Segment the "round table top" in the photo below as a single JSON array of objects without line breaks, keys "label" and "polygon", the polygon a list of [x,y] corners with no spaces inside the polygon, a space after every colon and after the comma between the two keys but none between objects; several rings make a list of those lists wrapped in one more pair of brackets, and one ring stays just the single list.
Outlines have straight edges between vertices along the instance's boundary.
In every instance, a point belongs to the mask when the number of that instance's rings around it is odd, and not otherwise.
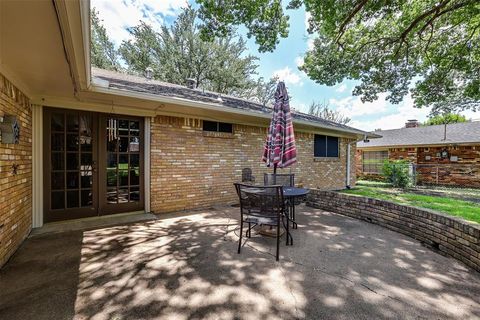
[{"label": "round table top", "polygon": [[294,187],[284,187],[283,189],[283,193],[285,197],[292,197],[303,196],[309,193],[310,190],[309,189]]}]

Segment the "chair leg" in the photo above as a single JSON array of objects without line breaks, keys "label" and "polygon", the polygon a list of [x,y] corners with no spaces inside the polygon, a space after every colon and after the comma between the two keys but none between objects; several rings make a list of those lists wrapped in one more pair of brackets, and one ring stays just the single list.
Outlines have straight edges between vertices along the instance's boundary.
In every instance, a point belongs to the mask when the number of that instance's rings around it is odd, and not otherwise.
[{"label": "chair leg", "polygon": [[241,248],[242,239],[243,227],[243,218],[241,218],[240,227],[239,239],[238,250],[238,254],[240,254]]},{"label": "chair leg", "polygon": [[279,261],[279,251],[280,235],[280,217],[278,217],[277,224],[277,239],[276,256],[276,261]]}]

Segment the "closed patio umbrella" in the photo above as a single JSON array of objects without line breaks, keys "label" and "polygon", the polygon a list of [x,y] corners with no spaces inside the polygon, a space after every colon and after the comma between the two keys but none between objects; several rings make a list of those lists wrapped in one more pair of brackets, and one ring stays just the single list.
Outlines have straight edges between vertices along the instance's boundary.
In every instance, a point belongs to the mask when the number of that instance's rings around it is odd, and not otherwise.
[{"label": "closed patio umbrella", "polygon": [[269,167],[273,165],[275,174],[277,167],[284,168],[296,162],[296,150],[293,126],[289,103],[289,97],[284,82],[279,82],[275,94],[275,98],[272,119],[269,127],[267,139],[265,145],[262,159],[267,165]]}]

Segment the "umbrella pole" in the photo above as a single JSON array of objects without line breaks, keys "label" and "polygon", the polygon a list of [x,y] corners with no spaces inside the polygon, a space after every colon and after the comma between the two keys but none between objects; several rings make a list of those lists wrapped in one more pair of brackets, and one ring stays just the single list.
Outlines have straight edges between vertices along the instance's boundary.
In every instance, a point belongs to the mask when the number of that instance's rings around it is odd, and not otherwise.
[{"label": "umbrella pole", "polygon": [[277,169],[277,165],[275,162],[274,167],[273,173],[276,174]]}]

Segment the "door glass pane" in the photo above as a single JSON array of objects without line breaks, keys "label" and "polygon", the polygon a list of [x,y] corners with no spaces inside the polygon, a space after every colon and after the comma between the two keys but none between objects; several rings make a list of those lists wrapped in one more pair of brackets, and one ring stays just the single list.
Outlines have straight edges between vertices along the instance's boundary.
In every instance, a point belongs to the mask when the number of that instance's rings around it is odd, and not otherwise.
[{"label": "door glass pane", "polygon": [[91,188],[93,184],[93,178],[92,171],[83,171],[81,175],[81,188]]},{"label": "door glass pane", "polygon": [[63,151],[64,149],[64,140],[65,138],[63,133],[53,133],[51,137],[51,147],[53,151]]},{"label": "door glass pane", "polygon": [[51,130],[54,131],[64,131],[64,114],[54,113],[51,118]]},{"label": "door glass pane", "polygon": [[139,172],[138,168],[131,168],[129,172],[130,176],[130,185],[139,185]]},{"label": "door glass pane", "polygon": [[78,170],[79,168],[79,162],[78,164],[79,158],[79,154],[77,153],[67,153],[67,170]]},{"label": "door glass pane", "polygon": [[82,153],[81,156],[81,170],[91,170],[93,161],[93,157],[91,153]]},{"label": "door glass pane", "polygon": [[120,154],[119,157],[119,169],[128,169],[128,154]]},{"label": "door glass pane", "polygon": [[63,191],[59,191],[61,192],[52,192],[51,197],[51,208],[54,209],[63,209],[64,207],[64,197],[65,195]]},{"label": "door glass pane", "polygon": [[76,191],[67,191],[67,208],[72,208],[79,207],[79,194],[78,190],[74,190]]},{"label": "door glass pane", "polygon": [[119,188],[118,195],[118,203],[125,203],[129,201],[129,193],[128,188]]},{"label": "door glass pane", "polygon": [[92,190],[82,190],[81,193],[81,206],[84,207],[88,207],[92,205],[93,203],[93,197]]},{"label": "door glass pane", "polygon": [[127,152],[128,150],[128,137],[120,137],[119,141],[118,150],[120,152]]},{"label": "door glass pane", "polygon": [[139,156],[140,158],[139,154],[130,154],[130,166],[133,167],[139,167]]},{"label": "door glass pane", "polygon": [[128,120],[121,120],[117,121],[119,125],[119,135],[126,135],[128,136],[129,123]]},{"label": "door glass pane", "polygon": [[112,204],[117,203],[117,189],[115,188],[111,188],[107,189],[107,203],[108,203]]},{"label": "door glass pane", "polygon": [[79,136],[76,134],[67,134],[67,140],[66,138],[67,147],[67,151],[78,151],[79,149]]},{"label": "door glass pane", "polygon": [[64,170],[64,154],[62,151],[61,153],[57,152],[52,152],[52,169],[55,170]]},{"label": "door glass pane", "polygon": [[79,187],[79,173],[77,172],[67,172],[67,189],[78,189]]},{"label": "door glass pane", "polygon": [[107,186],[112,187],[117,186],[117,175],[116,168],[112,169],[108,169],[107,167]]},{"label": "door glass pane", "polygon": [[52,177],[51,184],[51,188],[54,190],[60,190],[64,189],[64,173],[63,171],[61,172],[53,172],[51,176]]},{"label": "door glass pane", "polygon": [[130,137],[129,147],[129,151],[132,152],[139,152],[140,148],[139,147],[139,137]]},{"label": "door glass pane", "polygon": [[129,185],[128,180],[128,170],[119,170],[118,173],[119,181],[119,185],[122,186],[127,186]]},{"label": "door glass pane", "polygon": [[79,127],[79,119],[78,115],[74,114],[67,114],[67,131],[71,132],[75,132],[78,133]]},{"label": "door glass pane", "polygon": [[80,141],[81,151],[84,152],[91,152],[92,150],[92,138],[88,136],[80,136]]},{"label": "door glass pane", "polygon": [[130,190],[130,201],[132,201],[136,202],[140,201],[140,194],[139,187],[131,187]]}]

